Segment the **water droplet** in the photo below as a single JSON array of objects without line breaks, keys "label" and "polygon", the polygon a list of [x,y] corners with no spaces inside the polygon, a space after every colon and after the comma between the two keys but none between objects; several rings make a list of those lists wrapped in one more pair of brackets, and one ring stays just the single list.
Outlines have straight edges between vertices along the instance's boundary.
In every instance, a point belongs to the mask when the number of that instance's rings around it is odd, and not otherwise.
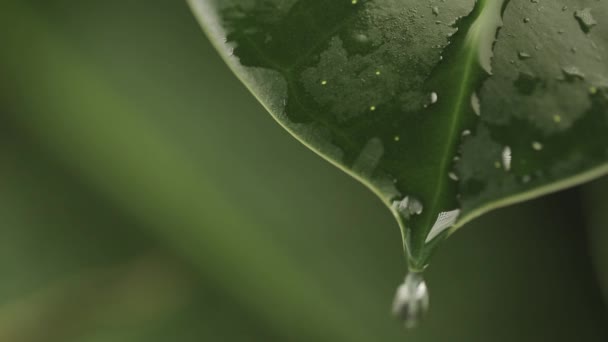
[{"label": "water droplet", "polygon": [[376,110],[376,106],[370,106],[370,111],[375,111]]},{"label": "water droplet", "polygon": [[459,217],[461,211],[458,209],[446,212],[441,212],[438,216],[425,241],[426,244],[431,241],[447,229],[451,227],[455,224]]},{"label": "water droplet", "polygon": [[432,9],[432,13],[436,16],[440,15],[439,14],[439,7],[435,6]]},{"label": "water droplet", "polygon": [[326,86],[328,82],[326,80],[322,80],[321,83],[321,85],[325,86],[325,84]]},{"label": "water droplet", "polygon": [[575,11],[574,15],[580,25],[582,30],[586,33],[588,33],[591,29],[593,26],[597,25],[597,21],[593,18],[591,11],[591,8],[586,8],[584,9]]},{"label": "water droplet", "polygon": [[437,103],[438,99],[438,94],[436,92],[432,92],[430,95],[430,103],[433,104]]},{"label": "water droplet", "polygon": [[477,93],[474,92],[471,96],[471,104],[472,108],[477,116],[480,116],[481,114],[481,107],[480,100],[477,94]]},{"label": "water droplet", "polygon": [[364,34],[360,33],[358,33],[353,36],[356,42],[357,41],[359,43],[366,43],[370,42],[370,40],[368,36]]},{"label": "water droplet", "polygon": [[464,137],[469,136],[471,135],[471,131],[469,130],[464,130],[463,132],[462,130],[461,136]]},{"label": "water droplet", "polygon": [[396,135],[395,137],[394,135],[394,141],[396,142],[400,141],[400,136]]},{"label": "water droplet", "polygon": [[413,328],[420,322],[428,310],[429,306],[429,296],[427,287],[421,273],[414,272],[410,272],[406,277],[403,283],[397,290],[393,303],[393,307],[392,309],[393,315],[400,319],[406,328]]},{"label": "water droplet", "polygon": [[530,18],[526,17],[527,18],[524,18],[523,22],[525,23],[529,23],[530,22]]},{"label": "water droplet", "polygon": [[521,51],[518,54],[519,59],[523,60],[528,59],[530,59],[532,57],[529,53]]},{"label": "water droplet", "polygon": [[535,141],[533,142],[532,143],[532,148],[536,151],[540,151],[544,148],[543,147],[542,143]]},{"label": "water droplet", "polygon": [[351,3],[352,5],[356,5],[358,2],[358,0],[352,0]]},{"label": "water droplet", "polygon": [[453,180],[454,181],[458,181],[459,179],[459,177],[453,172],[449,172],[449,175],[448,173],[449,178]]},{"label": "water droplet", "polygon": [[410,196],[406,196],[400,201],[396,200],[392,202],[392,208],[400,213],[404,218],[409,219],[413,215],[420,215],[423,210],[423,206],[421,202],[415,198]]},{"label": "water droplet", "polygon": [[562,119],[561,115],[557,114],[553,116],[553,121],[556,123],[561,123]]},{"label": "water droplet", "polygon": [[511,167],[512,157],[512,152],[510,147],[508,146],[507,146],[503,149],[502,156],[502,163],[505,171],[510,171]]},{"label": "water droplet", "polygon": [[562,68],[562,71],[566,79],[567,80],[571,80],[578,79],[582,80],[585,79],[585,75],[575,66],[568,66]]}]

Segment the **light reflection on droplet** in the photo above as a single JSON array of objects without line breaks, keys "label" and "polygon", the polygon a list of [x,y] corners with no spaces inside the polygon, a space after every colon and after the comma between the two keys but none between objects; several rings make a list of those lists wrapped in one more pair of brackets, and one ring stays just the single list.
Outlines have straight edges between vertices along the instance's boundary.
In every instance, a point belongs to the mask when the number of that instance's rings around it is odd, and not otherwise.
[{"label": "light reflection on droplet", "polygon": [[510,147],[508,146],[507,146],[503,149],[502,156],[502,163],[505,171],[510,171],[511,167],[512,157],[512,152]]},{"label": "light reflection on droplet", "polygon": [[398,288],[394,298],[392,311],[394,316],[402,320],[405,327],[409,329],[417,326],[428,310],[429,306],[429,296],[427,287],[421,273],[414,272],[410,272],[406,277],[403,283]]}]

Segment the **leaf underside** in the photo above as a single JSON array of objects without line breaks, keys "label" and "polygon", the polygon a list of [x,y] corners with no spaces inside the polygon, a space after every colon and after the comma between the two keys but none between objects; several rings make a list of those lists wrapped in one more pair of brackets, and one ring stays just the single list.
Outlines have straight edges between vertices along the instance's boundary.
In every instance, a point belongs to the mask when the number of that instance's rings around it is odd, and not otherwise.
[{"label": "leaf underside", "polygon": [[434,247],[459,226],[493,208],[529,199],[595,178],[608,170],[608,2],[593,0],[478,0],[429,1],[399,0],[189,0],[209,37],[232,69],[281,125],[312,149],[368,186],[389,206],[401,225],[406,252],[412,269],[423,269]]}]

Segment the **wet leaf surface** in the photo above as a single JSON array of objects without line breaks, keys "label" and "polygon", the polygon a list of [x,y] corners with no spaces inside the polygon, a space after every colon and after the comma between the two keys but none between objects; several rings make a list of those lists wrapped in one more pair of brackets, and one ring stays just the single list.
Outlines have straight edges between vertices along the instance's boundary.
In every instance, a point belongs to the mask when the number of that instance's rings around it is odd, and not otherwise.
[{"label": "wet leaf surface", "polygon": [[456,228],[491,209],[518,202],[581,183],[605,173],[608,156],[608,30],[608,5],[601,1],[520,1],[461,0],[457,1],[327,0],[245,1],[191,0],[191,4],[203,27],[230,67],[278,121],[303,143],[371,188],[389,206],[400,223],[411,270],[423,269],[434,247]]}]

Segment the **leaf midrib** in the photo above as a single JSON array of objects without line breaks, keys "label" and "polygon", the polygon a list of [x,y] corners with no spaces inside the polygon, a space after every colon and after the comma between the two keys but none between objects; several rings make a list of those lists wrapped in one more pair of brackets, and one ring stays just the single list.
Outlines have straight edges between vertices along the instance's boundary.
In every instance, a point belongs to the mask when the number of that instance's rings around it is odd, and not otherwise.
[{"label": "leaf midrib", "polygon": [[[465,44],[464,48],[468,49],[464,58],[465,63],[463,71],[458,94],[455,102],[454,109],[449,116],[451,120],[448,126],[448,131],[447,142],[440,159],[440,165],[436,179],[436,183],[435,191],[432,197],[432,203],[430,207],[432,214],[428,216],[424,226],[427,231],[430,231],[435,217],[434,213],[438,212],[440,200],[445,188],[445,184],[449,178],[447,175],[449,163],[453,160],[453,149],[454,143],[458,129],[458,123],[461,116],[464,111],[462,109],[466,98],[470,95],[471,91],[468,86],[471,80],[473,65],[477,62],[476,53],[478,46],[468,46]],[[464,42],[477,42],[480,34],[479,30],[469,30]],[[480,4],[482,7],[479,17],[474,21],[483,20],[483,18],[486,2],[482,0]]]}]

